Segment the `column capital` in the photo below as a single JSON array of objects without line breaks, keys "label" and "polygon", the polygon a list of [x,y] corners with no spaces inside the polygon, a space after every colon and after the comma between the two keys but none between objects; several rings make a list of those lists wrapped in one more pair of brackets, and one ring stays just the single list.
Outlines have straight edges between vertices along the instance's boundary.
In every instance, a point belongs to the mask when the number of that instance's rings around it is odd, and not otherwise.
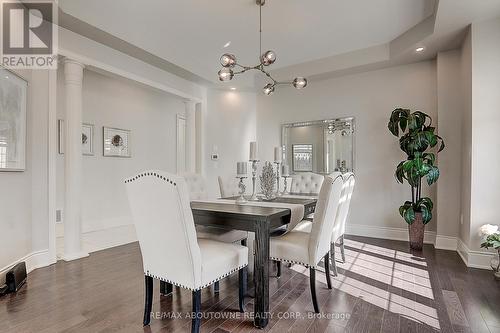
[{"label": "column capital", "polygon": [[66,84],[82,84],[83,76],[83,70],[85,67],[85,65],[75,60],[69,58],[65,58],[64,61],[64,70],[65,80]]},{"label": "column capital", "polygon": [[194,108],[196,104],[196,101],[190,100],[185,100],[184,102],[186,106],[186,107],[190,107]]},{"label": "column capital", "polygon": [[64,58],[64,62],[65,66],[67,64],[71,64],[81,67],[82,69],[85,68],[85,65],[82,63],[76,60],[74,60],[70,58]]}]

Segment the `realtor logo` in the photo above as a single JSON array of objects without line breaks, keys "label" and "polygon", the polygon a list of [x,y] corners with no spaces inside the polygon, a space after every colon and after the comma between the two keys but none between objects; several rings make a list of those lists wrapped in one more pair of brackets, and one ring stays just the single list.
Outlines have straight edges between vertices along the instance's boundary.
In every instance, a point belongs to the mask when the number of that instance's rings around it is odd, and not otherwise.
[{"label": "realtor logo", "polygon": [[57,56],[55,49],[57,45],[56,18],[57,12],[54,4],[49,1],[2,1],[1,25],[2,31],[1,35],[2,39],[2,64],[4,67],[21,69],[53,69],[57,67]]}]

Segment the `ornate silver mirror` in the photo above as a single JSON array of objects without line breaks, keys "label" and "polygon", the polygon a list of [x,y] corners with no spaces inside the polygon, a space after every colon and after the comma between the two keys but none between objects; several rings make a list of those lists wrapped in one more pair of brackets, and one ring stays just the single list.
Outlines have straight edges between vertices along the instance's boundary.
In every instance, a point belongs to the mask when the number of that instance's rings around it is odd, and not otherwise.
[{"label": "ornate silver mirror", "polygon": [[335,171],[346,172],[354,171],[354,145],[355,121],[353,117],[348,118],[332,119],[285,124],[282,125],[282,134],[283,160],[290,168],[291,173],[308,172],[312,172],[320,174],[329,174]]}]

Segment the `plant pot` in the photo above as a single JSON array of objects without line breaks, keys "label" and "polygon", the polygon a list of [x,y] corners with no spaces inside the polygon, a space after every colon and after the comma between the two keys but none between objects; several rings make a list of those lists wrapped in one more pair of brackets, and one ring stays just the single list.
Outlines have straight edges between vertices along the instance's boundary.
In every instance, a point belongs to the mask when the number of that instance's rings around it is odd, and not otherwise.
[{"label": "plant pot", "polygon": [[495,278],[499,280],[500,280],[500,250],[498,250],[498,253],[493,255],[490,264],[493,270]]},{"label": "plant pot", "polygon": [[416,214],[415,212],[415,221],[411,224],[408,226],[409,230],[409,234],[410,248],[414,250],[422,250],[424,237],[425,226],[423,222],[423,219],[422,214],[417,212]]}]

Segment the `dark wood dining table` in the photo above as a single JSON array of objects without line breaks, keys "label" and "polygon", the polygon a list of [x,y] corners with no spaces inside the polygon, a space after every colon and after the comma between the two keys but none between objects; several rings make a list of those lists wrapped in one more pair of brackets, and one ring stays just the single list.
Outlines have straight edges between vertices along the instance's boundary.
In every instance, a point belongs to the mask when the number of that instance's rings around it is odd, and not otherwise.
[{"label": "dark wood dining table", "polygon": [[[232,230],[241,230],[255,233],[255,246],[254,251],[255,255],[254,276],[255,293],[254,312],[254,325],[259,328],[266,328],[270,317],[269,308],[269,259],[270,235],[273,230],[289,223],[291,216],[291,212],[289,208],[270,207],[266,207],[254,205],[242,205],[212,202],[192,202],[191,205],[195,224],[210,226]],[[313,198],[294,197],[292,196],[280,197],[271,202],[276,203],[299,204],[304,205],[304,217],[314,212],[317,200]]]}]

